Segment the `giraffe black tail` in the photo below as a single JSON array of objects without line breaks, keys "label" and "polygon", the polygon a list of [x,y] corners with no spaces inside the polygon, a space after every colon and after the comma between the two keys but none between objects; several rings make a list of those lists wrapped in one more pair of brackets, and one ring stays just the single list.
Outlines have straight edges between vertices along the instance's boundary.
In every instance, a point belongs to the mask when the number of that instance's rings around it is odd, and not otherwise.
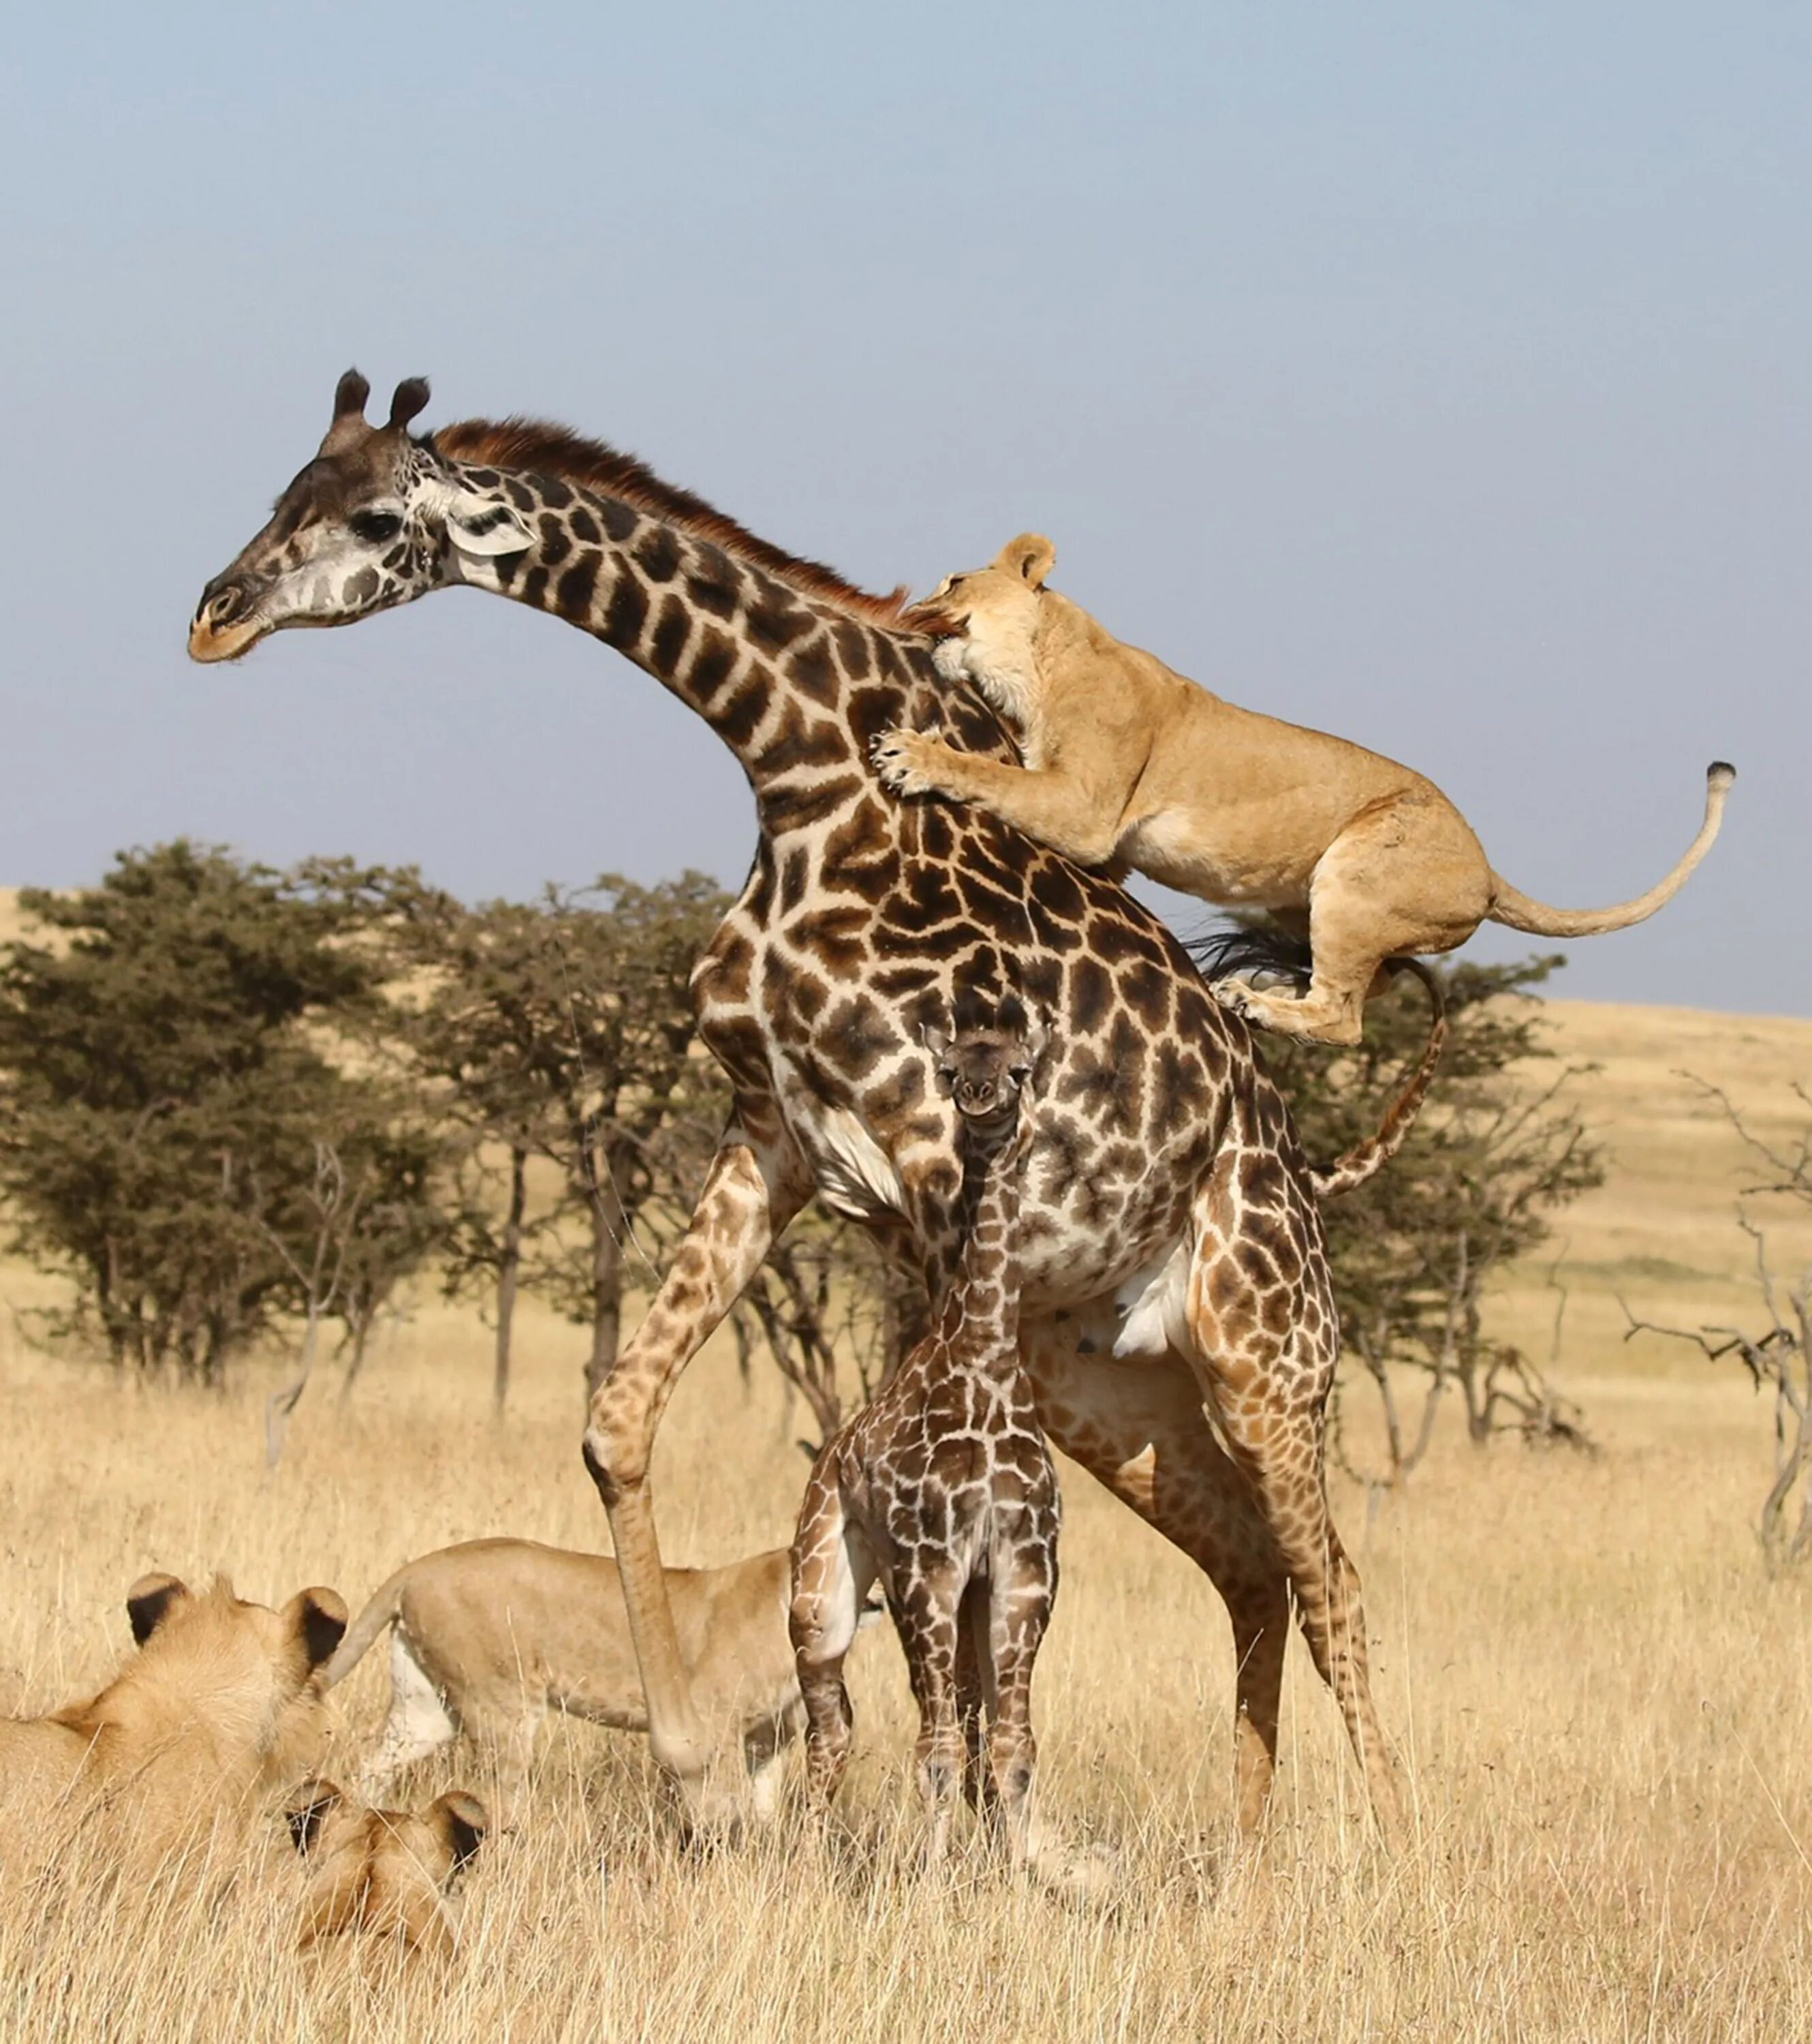
[{"label": "giraffe black tail", "polygon": [[1184,940],[1184,947],[1204,978],[1211,982],[1238,975],[1265,974],[1291,980],[1306,990],[1311,974],[1311,954],[1308,943],[1268,922],[1230,921]]},{"label": "giraffe black tail", "polygon": [[1310,1181],[1318,1198],[1323,1199],[1349,1193],[1368,1181],[1398,1151],[1415,1122],[1444,1052],[1449,1028],[1445,996],[1438,978],[1419,959],[1407,958],[1387,961],[1393,972],[1409,971],[1421,982],[1429,995],[1431,1009],[1431,1028],[1422,1054],[1375,1133],[1330,1165],[1309,1167]]}]

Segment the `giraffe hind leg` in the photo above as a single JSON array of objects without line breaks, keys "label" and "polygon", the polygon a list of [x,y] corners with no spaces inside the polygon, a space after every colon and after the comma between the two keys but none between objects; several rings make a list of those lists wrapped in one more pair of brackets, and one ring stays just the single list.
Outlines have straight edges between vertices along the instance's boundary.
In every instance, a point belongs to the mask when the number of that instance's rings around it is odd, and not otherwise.
[{"label": "giraffe hind leg", "polygon": [[1289,1583],[1254,1496],[1204,1418],[1200,1389],[1192,1367],[1176,1352],[1105,1368],[1080,1345],[1088,1339],[1096,1353],[1112,1346],[1111,1315],[1029,1320],[1023,1331],[1022,1358],[1034,1389],[1041,1425],[1054,1443],[1184,1554],[1208,1577],[1229,1609],[1236,1646],[1233,1761],[1234,1802],[1243,1831],[1252,1832],[1262,1820],[1274,1781]]},{"label": "giraffe hind leg", "polygon": [[[1380,1831],[1392,1839],[1401,1827],[1397,1775],[1372,1697],[1363,1602],[1358,1577],[1333,1524],[1325,1484],[1325,1403],[1338,1348],[1331,1300],[1304,1282],[1288,1283],[1285,1266],[1292,1251],[1275,1216],[1246,1214],[1238,1238],[1226,1224],[1236,1211],[1227,1176],[1220,1173],[1202,1194],[1188,1311],[1195,1366],[1203,1390],[1287,1573],[1311,1656],[1340,1707]],[[1274,1335],[1276,1289],[1292,1293],[1285,1332]]]}]

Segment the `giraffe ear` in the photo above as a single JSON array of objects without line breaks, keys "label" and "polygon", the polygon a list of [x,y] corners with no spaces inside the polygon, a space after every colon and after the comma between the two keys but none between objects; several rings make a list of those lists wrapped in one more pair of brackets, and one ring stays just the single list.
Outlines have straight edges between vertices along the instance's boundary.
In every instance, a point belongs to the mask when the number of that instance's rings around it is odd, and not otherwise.
[{"label": "giraffe ear", "polygon": [[477,557],[492,557],[522,552],[534,543],[528,525],[511,505],[477,494],[461,492],[455,496],[446,510],[447,530],[456,548],[462,553]]}]

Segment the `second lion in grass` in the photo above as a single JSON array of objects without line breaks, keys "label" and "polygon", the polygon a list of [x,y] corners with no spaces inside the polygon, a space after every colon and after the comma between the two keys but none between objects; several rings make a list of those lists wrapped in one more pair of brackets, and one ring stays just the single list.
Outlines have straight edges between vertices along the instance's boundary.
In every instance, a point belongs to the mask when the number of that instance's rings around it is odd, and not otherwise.
[{"label": "second lion in grass", "polygon": [[[328,1688],[344,1680],[387,1627],[392,1630],[390,1706],[381,1738],[359,1777],[361,1794],[379,1798],[401,1769],[466,1733],[497,1766],[501,1821],[517,1820],[537,1728],[551,1710],[620,1729],[647,1731],[646,1702],[615,1561],[516,1539],[487,1539],[459,1544],[412,1560],[383,1583],[353,1623],[324,1673]],[[783,1547],[715,1569],[668,1569],[666,1577],[680,1642],[701,1710],[714,1726],[741,1739],[757,1817],[773,1813],[777,1760],[804,1723],[789,1629],[789,1556]]]}]

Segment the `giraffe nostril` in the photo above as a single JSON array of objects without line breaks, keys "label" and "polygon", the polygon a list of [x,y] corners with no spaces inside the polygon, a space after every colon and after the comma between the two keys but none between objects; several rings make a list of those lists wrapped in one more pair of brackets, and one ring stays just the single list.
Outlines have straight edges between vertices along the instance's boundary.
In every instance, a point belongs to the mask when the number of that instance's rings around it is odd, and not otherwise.
[{"label": "giraffe nostril", "polygon": [[247,607],[248,593],[242,585],[229,583],[205,590],[197,618],[217,628],[233,623]]}]

